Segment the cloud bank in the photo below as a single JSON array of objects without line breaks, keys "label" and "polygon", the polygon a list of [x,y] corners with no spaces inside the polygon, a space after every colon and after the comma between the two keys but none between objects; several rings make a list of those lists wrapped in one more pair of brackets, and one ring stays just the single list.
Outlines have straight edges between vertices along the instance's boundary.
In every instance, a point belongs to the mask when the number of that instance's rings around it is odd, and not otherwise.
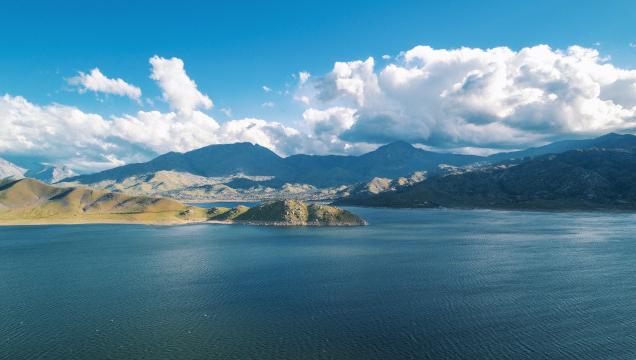
[{"label": "cloud bank", "polygon": [[373,58],[347,62],[337,62],[330,72],[301,86],[299,94],[307,98],[304,102],[313,105],[305,114],[348,108],[353,117],[332,117],[329,123],[335,137],[341,141],[383,143],[395,140],[404,140],[440,148],[517,148],[570,136],[591,136],[606,132],[632,129],[636,124],[636,71],[615,66],[593,49],[573,46],[564,51],[552,49],[545,44],[516,51],[503,47],[490,49],[464,48],[450,50],[419,46],[403,53],[393,62],[377,70]]},{"label": "cloud bank", "polygon": [[[99,170],[134,162],[144,161],[153,156],[170,151],[186,151],[212,144],[246,141],[258,143],[282,154],[300,151],[300,146],[304,143],[299,132],[280,123],[258,119],[245,119],[233,120],[220,124],[214,118],[198,109],[208,109],[212,107],[212,101],[198,90],[196,84],[185,72],[183,61],[177,58],[167,59],[155,56],[150,59],[151,69],[151,78],[155,80],[162,92],[163,97],[173,111],[166,112],[154,111],[145,111],[106,118],[99,114],[86,113],[76,107],[57,104],[42,106],[35,104],[20,96],[3,95],[0,99],[0,121],[4,130],[0,133],[0,154],[26,155],[46,159],[52,163],[63,164],[82,172]],[[88,75],[82,73],[75,81],[90,90],[111,93],[123,92],[126,88],[136,98],[124,80],[106,79],[97,68]]]},{"label": "cloud bank", "polygon": [[[58,104],[37,105],[20,96],[5,95],[0,98],[0,154],[29,155],[46,158],[48,162],[66,165],[80,171],[91,171],[146,159],[166,151],[186,151],[211,144],[248,141],[265,146],[282,155],[298,153],[358,153],[390,141],[403,140],[430,148],[483,154],[498,150],[516,149],[565,138],[599,135],[611,131],[630,131],[636,127],[636,70],[618,67],[594,49],[573,46],[564,50],[539,45],[516,51],[506,47],[487,49],[472,48],[436,49],[426,46],[417,46],[377,65],[373,57],[334,64],[327,74],[297,73],[298,82],[288,98],[301,108],[295,127],[280,122],[249,118],[219,122],[206,112],[214,103],[188,75],[181,58],[150,57],[150,78],[155,80],[170,111],[141,111],[107,117],[82,111],[76,107]],[[121,79],[109,79],[96,68],[88,74],[81,73],[71,80],[80,90],[127,96],[138,101],[142,90]],[[231,111],[224,111],[231,120]]]}]

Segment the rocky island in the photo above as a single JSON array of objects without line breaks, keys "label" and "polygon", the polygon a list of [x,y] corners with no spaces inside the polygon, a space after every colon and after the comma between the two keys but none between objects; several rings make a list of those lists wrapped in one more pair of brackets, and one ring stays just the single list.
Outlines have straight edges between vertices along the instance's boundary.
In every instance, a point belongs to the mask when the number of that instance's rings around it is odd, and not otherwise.
[{"label": "rocky island", "polygon": [[280,200],[265,203],[261,205],[250,208],[243,206],[239,206],[232,209],[228,208],[212,208],[208,210],[208,217],[210,221],[235,222],[259,225],[266,225],[283,226],[287,225],[298,226],[349,226],[366,225],[365,221],[349,211],[334,207],[320,204],[308,204],[302,201],[296,200]]},{"label": "rocky island", "polygon": [[308,204],[301,201],[289,200],[272,201],[252,208],[240,206],[231,209],[215,207],[210,209],[187,205],[171,199],[143,196],[132,196],[121,193],[78,187],[59,187],[48,185],[33,179],[25,179],[0,181],[0,225],[86,224],[107,223],[151,224],[165,225],[204,222],[240,223],[260,225],[293,226],[347,226],[364,225],[365,221],[349,211],[326,205]]}]

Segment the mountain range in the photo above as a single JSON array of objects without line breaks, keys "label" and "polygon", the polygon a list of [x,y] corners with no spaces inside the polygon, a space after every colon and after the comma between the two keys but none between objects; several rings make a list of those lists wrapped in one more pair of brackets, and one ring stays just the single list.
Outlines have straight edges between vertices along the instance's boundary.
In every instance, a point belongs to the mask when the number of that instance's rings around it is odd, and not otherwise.
[{"label": "mountain range", "polygon": [[74,177],[64,180],[88,184],[106,180],[122,180],[126,178],[165,170],[183,172],[206,177],[221,177],[242,174],[250,176],[269,176],[270,180],[257,182],[243,179],[227,185],[234,187],[248,187],[259,185],[279,187],[287,183],[306,184],[318,187],[330,187],[345,184],[351,184],[368,180],[374,177],[396,177],[405,176],[420,170],[430,170],[443,163],[460,166],[480,161],[481,157],[469,155],[436,153],[416,148],[406,142],[396,142],[380,147],[376,150],[359,156],[319,155],[294,155],[287,157],[281,157],[265,147],[248,143],[213,145],[184,153],[169,152],[145,163],[131,164],[93,174]]},{"label": "mountain range", "polygon": [[593,148],[580,150],[571,150],[555,154],[539,155],[517,163],[502,163],[495,165],[482,167],[459,173],[432,177],[411,186],[391,192],[385,192],[364,197],[351,197],[341,199],[335,203],[353,205],[391,207],[439,207],[462,208],[562,210],[636,210],[636,149],[619,149]]},{"label": "mountain range", "polygon": [[600,149],[626,149],[630,150],[636,148],[636,136],[629,134],[609,133],[595,138],[576,140],[567,140],[555,142],[539,147],[534,147],[519,151],[496,153],[486,158],[489,162],[494,163],[509,160],[518,160],[530,157],[548,154],[553,154],[565,152],[571,150],[582,150],[599,148]]},{"label": "mountain range", "polygon": [[[371,152],[357,156],[319,155],[297,155],[282,157],[264,147],[247,143],[212,145],[184,153],[172,152],[161,155],[145,163],[129,164],[93,174],[66,177],[61,184],[69,186],[87,185],[93,188],[128,193],[133,195],[162,196],[188,201],[235,200],[261,200],[287,198],[318,200],[329,200],[345,198],[362,202],[381,193],[402,193],[405,189],[417,186],[421,182],[429,185],[441,180],[433,179],[469,173],[463,179],[490,171],[524,163],[547,154],[559,154],[573,150],[633,151],[636,147],[636,136],[611,133],[592,139],[562,141],[524,150],[483,156],[441,153],[423,150],[404,142],[395,142],[382,146]],[[23,169],[6,161],[0,163],[0,177],[33,177],[50,182],[57,182],[68,170],[48,167],[39,171]],[[394,195],[383,195],[383,201]],[[427,199],[432,203],[438,203],[433,199]]]},{"label": "mountain range", "polygon": [[349,196],[366,197],[365,187],[368,182],[376,181],[370,186],[392,191],[405,186],[405,184],[391,183],[391,179],[410,178],[415,172],[421,172],[425,178],[452,172],[463,172],[468,168],[476,168],[502,162],[518,163],[532,157],[576,149],[630,149],[636,147],[636,136],[612,134],[591,139],[563,141],[515,152],[500,153],[486,157],[482,156],[441,153],[423,150],[404,142],[395,142],[382,146],[371,152],[358,156],[318,155],[297,155],[281,157],[264,147],[247,143],[213,145],[183,153],[172,152],[164,154],[144,163],[131,164],[92,174],[76,176],[64,179],[67,184],[82,184],[113,191],[128,192],[139,195],[166,196],[188,201],[223,199],[263,199],[292,198],[322,200]]}]

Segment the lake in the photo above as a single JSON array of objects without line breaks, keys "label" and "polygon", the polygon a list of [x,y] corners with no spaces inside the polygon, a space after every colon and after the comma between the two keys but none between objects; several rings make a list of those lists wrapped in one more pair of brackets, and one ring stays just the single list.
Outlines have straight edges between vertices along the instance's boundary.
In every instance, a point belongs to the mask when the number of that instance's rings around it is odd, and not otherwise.
[{"label": "lake", "polygon": [[0,227],[0,359],[459,359],[633,359],[636,355],[636,216],[631,214],[557,213],[442,210],[396,210],[352,208],[371,223],[365,228],[282,228],[235,225],[190,225],[173,227],[126,225]]}]

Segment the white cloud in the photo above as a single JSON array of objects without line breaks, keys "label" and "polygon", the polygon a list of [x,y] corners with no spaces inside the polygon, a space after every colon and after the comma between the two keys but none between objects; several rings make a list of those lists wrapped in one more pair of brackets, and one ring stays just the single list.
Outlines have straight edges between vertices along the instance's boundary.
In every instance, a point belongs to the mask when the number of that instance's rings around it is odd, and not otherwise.
[{"label": "white cloud", "polygon": [[184,64],[182,60],[175,57],[168,59],[154,55],[149,61],[152,67],[151,79],[156,80],[162,91],[162,95],[165,101],[169,104],[171,108],[187,115],[200,108],[207,109],[212,107],[213,103],[208,96],[201,93],[198,89],[196,84],[187,74],[184,68]]},{"label": "white cloud", "polygon": [[352,108],[342,107],[332,107],[324,110],[320,110],[312,108],[305,110],[303,114],[303,118],[308,128],[312,143],[306,146],[314,152],[323,153],[343,153],[352,152],[359,148],[355,146],[362,146],[365,150],[369,147],[364,143],[355,145],[349,142],[344,141],[340,138],[340,134],[350,129],[356,123],[356,110]]},{"label": "white cloud", "polygon": [[293,154],[303,150],[306,141],[305,136],[295,129],[284,125],[280,123],[267,121],[261,119],[247,118],[248,119],[233,120],[223,124],[220,133],[219,143],[231,143],[241,141],[246,141],[259,144],[268,148],[280,154]]},{"label": "white cloud", "polygon": [[330,142],[341,133],[351,128],[356,121],[355,116],[356,110],[351,108],[341,107],[333,107],[325,110],[320,110],[311,108],[304,111],[303,118],[310,129],[312,134],[319,136],[325,135],[329,137],[328,141]]},{"label": "white cloud", "polygon": [[234,116],[232,114],[232,109],[230,108],[221,108],[220,110],[226,117],[230,117]]},{"label": "white cloud", "polygon": [[295,100],[300,102],[306,105],[309,105],[311,100],[310,101],[310,97],[306,96],[295,96],[294,99]]},{"label": "white cloud", "polygon": [[275,103],[270,101],[269,101],[262,103],[262,105],[260,106],[267,108],[271,108],[275,107]]},{"label": "white cloud", "polygon": [[302,71],[298,74],[299,81],[299,85],[301,86],[307,82],[311,76],[310,72]]},{"label": "white cloud", "polygon": [[220,125],[212,118],[197,110],[187,115],[174,112],[162,113],[158,111],[139,111],[135,116],[129,115],[113,118],[110,134],[116,137],[158,153],[170,151],[186,151],[217,142]]},{"label": "white cloud", "polygon": [[19,96],[3,95],[0,99],[0,117],[3,127],[0,137],[0,154],[25,155],[45,159],[50,163],[65,165],[79,171],[93,171],[118,166],[124,163],[144,161],[155,155],[171,151],[183,152],[213,144],[249,141],[265,146],[281,154],[288,154],[302,151],[307,137],[294,129],[279,123],[254,118],[234,120],[221,124],[207,114],[196,110],[188,114],[178,112],[140,111],[133,115],[127,114],[106,119],[98,114],[86,113],[74,107],[55,104],[47,106],[38,106]]},{"label": "white cloud", "polygon": [[267,93],[272,91],[273,90],[269,87],[265,85],[263,85],[262,88],[263,91]]},{"label": "white cloud", "polygon": [[[168,60],[155,56],[150,59],[152,66],[152,78],[157,81],[165,99],[175,111],[166,112],[154,111],[144,111],[105,118],[98,114],[86,113],[75,107],[56,104],[45,106],[36,105],[19,96],[4,95],[0,100],[0,119],[3,129],[0,133],[0,153],[33,157],[55,164],[66,165],[80,172],[94,171],[121,165],[125,163],[145,161],[156,155],[170,151],[187,151],[212,144],[246,141],[258,143],[282,154],[300,151],[307,138],[296,130],[279,123],[254,118],[233,120],[220,124],[212,117],[196,108],[209,108],[213,104],[209,98],[198,91],[194,82],[187,77],[181,60],[175,58]],[[232,115],[230,109],[221,109],[228,116]]]},{"label": "white cloud", "polygon": [[333,100],[340,97],[354,100],[358,106],[363,106],[367,98],[371,98],[380,91],[377,81],[377,77],[374,71],[375,60],[371,57],[364,61],[340,62],[336,62],[331,72],[327,74],[323,80],[319,83],[320,87],[319,99],[325,101]]},{"label": "white cloud", "polygon": [[631,129],[636,126],[636,71],[614,66],[595,49],[573,46],[565,50],[555,50],[543,44],[517,51],[504,47],[490,49],[464,48],[450,50],[419,46],[405,52],[391,63],[376,71],[373,58],[347,62],[337,62],[330,72],[307,83],[297,91],[296,97],[305,96],[313,109],[327,111],[333,108],[355,109],[354,123],[336,135],[341,141],[383,143],[394,140],[404,140],[447,148],[502,148],[521,147],[572,136],[590,136],[612,131]]},{"label": "white cloud", "polygon": [[79,72],[80,75],[67,79],[68,84],[79,86],[79,92],[82,93],[89,91],[111,94],[122,96],[126,96],[140,103],[140,98],[142,93],[139,87],[130,84],[120,78],[114,79],[109,78],[102,74],[98,68],[93,68],[89,74]]},{"label": "white cloud", "polygon": [[[331,71],[321,76],[298,73],[299,83],[292,96],[305,108],[296,129],[282,123],[254,118],[218,122],[203,110],[212,107],[212,101],[198,90],[196,84],[188,76],[180,59],[151,58],[152,79],[156,80],[171,111],[143,111],[106,118],[98,114],[87,113],[75,107],[56,104],[43,106],[34,104],[19,96],[4,95],[0,100],[0,154],[34,156],[81,171],[102,169],[125,163],[144,161],[157,154],[169,151],[186,151],[211,144],[245,141],[258,143],[282,154],[305,153],[357,153],[370,150],[379,144],[395,140],[404,140],[430,148],[477,153],[489,153],[497,149],[515,149],[564,138],[598,135],[606,132],[636,129],[636,70],[617,67],[595,49],[574,46],[564,50],[556,50],[544,45],[516,50],[502,47],[490,49],[464,48],[447,50],[418,46],[402,54],[377,70],[374,58],[335,63]],[[226,108],[220,110],[231,119],[231,110]]]},{"label": "white cloud", "polygon": [[385,60],[390,60],[391,58],[391,56],[387,54],[383,54],[385,55],[382,55],[382,59]]},{"label": "white cloud", "polygon": [[[0,133],[0,152],[7,154],[22,154],[54,160],[66,159],[70,163],[92,162],[92,168],[103,168],[112,166],[104,157],[120,150],[120,143],[108,140],[106,136],[110,129],[110,124],[99,115],[95,114],[85,113],[73,107],[55,104],[47,106],[38,106],[19,96],[4,95],[0,99],[0,117],[3,129]],[[133,160],[133,154],[129,154],[128,159]]]}]

